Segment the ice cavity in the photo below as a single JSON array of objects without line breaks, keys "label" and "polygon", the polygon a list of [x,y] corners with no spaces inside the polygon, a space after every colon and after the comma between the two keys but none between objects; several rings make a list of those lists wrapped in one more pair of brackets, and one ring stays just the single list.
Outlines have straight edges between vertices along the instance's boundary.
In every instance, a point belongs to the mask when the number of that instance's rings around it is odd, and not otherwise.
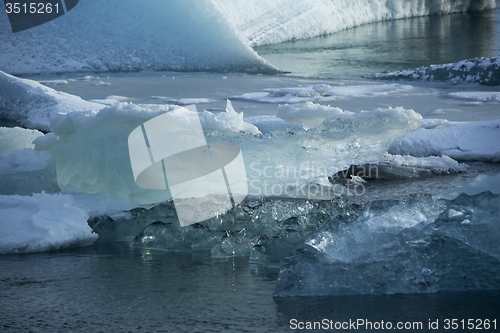
[{"label": "ice cavity", "polygon": [[463,194],[454,200],[437,202],[423,198],[403,201],[373,201],[357,216],[350,216],[333,219],[282,262],[275,292],[275,296],[292,296],[303,295],[312,296],[366,294],[423,293],[447,290],[461,291],[468,290],[500,290],[500,280],[498,276],[500,257],[498,218],[500,203],[500,196],[484,192],[473,196]]},{"label": "ice cavity", "polygon": [[104,2],[97,0],[83,1],[69,13],[51,22],[16,34],[12,33],[5,10],[0,12],[0,43],[2,50],[0,57],[0,66],[4,71],[15,74],[58,72],[93,71],[169,70],[188,71],[219,71],[274,72],[275,68],[257,55],[221,12],[221,7],[208,0],[174,0],[170,1],[154,0],[140,3],[134,0],[111,0]]},{"label": "ice cavity", "polygon": [[329,34],[352,27],[371,22],[420,16],[489,9],[495,8],[496,4],[494,0],[455,1],[451,0],[435,1],[417,0],[413,1],[399,0],[390,1],[382,0],[327,1],[307,0],[298,2],[293,0],[279,0],[275,1],[257,0],[250,0],[243,3],[230,0],[215,0],[218,6],[228,19],[249,42],[253,46],[273,44],[291,40],[309,38]]},{"label": "ice cavity", "polygon": [[57,114],[76,113],[91,115],[102,109],[105,105],[84,101],[79,97],[54,90],[35,81],[18,78],[0,71],[0,118],[8,119],[17,122],[25,127],[45,131],[50,131],[50,123]]},{"label": "ice cavity", "polygon": [[390,154],[410,155],[418,157],[446,155],[454,159],[463,161],[472,160],[495,162],[500,162],[500,120],[494,120],[492,121],[476,122],[466,123],[442,121],[436,127],[426,128],[422,128],[407,134],[400,140],[391,144],[389,150]]},{"label": "ice cavity", "polygon": [[0,195],[0,228],[2,232],[0,236],[0,253],[16,253],[39,252],[74,246],[83,246],[92,244],[98,237],[87,224],[88,214],[86,209],[74,206],[73,196],[59,194],[51,195],[43,193],[30,196],[20,196],[16,195],[8,196]]},{"label": "ice cavity", "polygon": [[500,57],[494,57],[492,58],[478,58],[466,60],[454,63],[439,65],[424,66],[416,69],[412,69],[401,71],[382,74],[378,74],[371,76],[380,79],[394,79],[432,81],[447,81],[455,83],[463,82],[472,83],[478,83],[482,85],[489,85],[493,86],[500,85]]}]

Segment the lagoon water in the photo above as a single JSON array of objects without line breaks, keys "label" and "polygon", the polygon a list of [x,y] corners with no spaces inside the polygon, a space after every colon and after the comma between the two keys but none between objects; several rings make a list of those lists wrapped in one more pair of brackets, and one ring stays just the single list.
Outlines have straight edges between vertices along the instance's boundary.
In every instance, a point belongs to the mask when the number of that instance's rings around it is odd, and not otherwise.
[{"label": "lagoon water", "polygon": [[[277,277],[277,270],[249,263],[247,258],[210,259],[207,253],[185,254],[130,248],[127,243],[98,243],[90,247],[38,254],[0,256],[0,332],[290,332],[290,320],[307,321],[333,320],[342,322],[361,319],[377,322],[423,322],[423,332],[448,332],[444,325],[444,319],[496,319],[500,327],[500,294],[480,292],[410,295],[274,298],[273,293]],[[493,11],[409,19],[368,24],[323,37],[255,48],[259,55],[290,74],[258,76],[243,74],[152,72],[128,73],[94,73],[91,80],[72,81],[68,84],[48,84],[56,89],[80,96],[87,100],[104,98],[110,95],[126,96],[135,103],[157,103],[152,95],[175,99],[199,97],[214,99],[201,107],[215,111],[223,111],[226,98],[267,88],[278,88],[321,83],[352,85],[374,83],[361,75],[456,61],[474,57],[500,56],[500,8]],[[444,83],[426,85],[414,82],[416,89],[412,94],[341,100],[334,105],[351,111],[370,110],[380,106],[399,105],[414,109],[425,117],[464,121],[496,119],[500,117],[498,104],[484,104],[479,110],[476,104],[445,98],[449,92],[465,90],[494,91],[499,88],[455,85]],[[249,116],[276,114],[276,105],[247,101],[234,101],[235,108]],[[28,76],[37,80],[64,80],[79,77],[83,74]],[[426,191],[431,194],[433,183],[442,187],[447,178],[439,178],[439,182],[425,181]],[[438,330],[428,330],[428,321],[440,322]],[[498,171],[496,164],[490,168],[481,166],[479,170]],[[471,178],[455,179],[451,183],[458,184]],[[432,112],[438,109],[450,112]]]}]

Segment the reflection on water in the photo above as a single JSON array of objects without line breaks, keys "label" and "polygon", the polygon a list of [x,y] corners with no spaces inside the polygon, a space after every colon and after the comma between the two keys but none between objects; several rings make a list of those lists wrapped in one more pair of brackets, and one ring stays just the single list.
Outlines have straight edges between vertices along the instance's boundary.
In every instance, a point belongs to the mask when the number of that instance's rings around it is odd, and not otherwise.
[{"label": "reflection on water", "polygon": [[292,71],[292,75],[327,78],[344,79],[358,78],[362,75],[407,69],[433,64],[449,63],[476,57],[500,56],[500,9],[489,11],[415,18],[367,24],[330,35],[307,40],[296,41],[256,48],[257,53],[282,70]]}]

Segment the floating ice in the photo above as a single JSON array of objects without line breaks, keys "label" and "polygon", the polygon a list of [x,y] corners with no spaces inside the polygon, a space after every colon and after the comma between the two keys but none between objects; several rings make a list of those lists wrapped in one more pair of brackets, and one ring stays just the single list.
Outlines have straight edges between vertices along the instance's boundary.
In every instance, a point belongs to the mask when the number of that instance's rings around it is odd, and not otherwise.
[{"label": "floating ice", "polygon": [[372,201],[360,215],[337,218],[332,220],[297,249],[295,253],[282,261],[275,296],[309,296],[371,294],[424,293],[446,290],[462,291],[467,290],[500,290],[500,255],[498,217],[500,206],[500,197],[487,192],[472,197],[463,194],[453,201],[439,202],[422,199],[414,199],[400,202],[392,201]]},{"label": "floating ice", "polygon": [[434,65],[421,67],[413,70],[407,70],[382,74],[373,75],[372,77],[382,79],[395,79],[433,81],[450,81],[454,83],[462,82],[475,83],[479,83],[483,85],[500,85],[500,58],[494,57],[492,58],[478,58],[442,65]]},{"label": "floating ice", "polygon": [[96,99],[90,100],[90,102],[97,103],[105,105],[113,105],[118,103],[127,101],[129,98],[124,96],[120,96],[112,95],[107,97],[103,99]]},{"label": "floating ice", "polygon": [[33,193],[39,193],[43,191],[50,192],[55,192],[60,191],[56,177],[56,164],[55,160],[49,153],[37,152],[29,148],[24,149],[0,153],[0,195],[11,195],[15,194],[22,195],[30,195]]},{"label": "floating ice", "polygon": [[98,237],[87,224],[88,215],[86,210],[75,206],[71,195],[56,194],[52,195],[43,193],[30,196],[0,196],[0,239],[0,253],[16,253],[39,252],[53,250],[75,246],[84,246],[92,244]]},{"label": "floating ice", "polygon": [[265,89],[259,92],[253,93],[247,93],[237,96],[230,97],[231,99],[253,101],[265,103],[304,103],[308,102],[323,103],[351,98],[370,97],[392,94],[405,94],[416,88],[410,85],[390,84],[360,85],[348,86],[332,86],[324,84],[319,85],[287,88]]},{"label": "floating ice", "polygon": [[461,92],[456,92],[448,94],[449,97],[456,99],[472,101],[487,102],[493,102],[500,103],[500,92],[489,92],[481,91],[469,92],[463,91]]},{"label": "floating ice", "polygon": [[305,129],[318,126],[326,119],[334,118],[347,113],[339,108],[321,105],[308,102],[309,103],[294,105],[279,105],[277,116],[285,121],[290,123],[301,124]]},{"label": "floating ice", "polygon": [[198,104],[211,103],[216,101],[211,99],[205,98],[193,98],[175,99],[171,99],[166,97],[160,96],[151,96],[150,99],[159,100],[163,101],[163,102],[175,104],[180,105],[187,105]]},{"label": "floating ice", "polygon": [[38,137],[43,135],[43,133],[39,131],[35,130],[31,130],[18,127],[10,128],[4,127],[0,127],[0,153],[7,151],[12,151],[20,149],[29,148],[34,148],[33,140],[34,140]]},{"label": "floating ice", "polygon": [[429,156],[437,156],[446,155],[457,160],[474,160],[496,162],[500,161],[500,120],[492,120],[494,121],[475,122],[465,123],[444,121],[435,128],[423,128],[407,134],[399,141],[392,143],[389,149],[390,154],[409,155],[420,157]]},{"label": "floating ice", "polygon": [[102,104],[87,102],[76,96],[57,91],[32,80],[22,79],[15,77],[0,71],[0,118],[8,119],[20,123],[22,126],[43,131],[50,131],[50,123],[57,114],[77,113],[92,115],[104,107]]}]

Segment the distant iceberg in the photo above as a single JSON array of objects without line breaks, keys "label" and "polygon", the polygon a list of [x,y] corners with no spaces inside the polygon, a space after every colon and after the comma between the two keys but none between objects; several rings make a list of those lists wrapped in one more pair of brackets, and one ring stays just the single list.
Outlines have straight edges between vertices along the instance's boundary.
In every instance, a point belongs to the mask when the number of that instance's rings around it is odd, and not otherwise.
[{"label": "distant iceberg", "polygon": [[148,1],[122,0],[88,0],[80,2],[71,12],[48,23],[13,34],[5,12],[0,10],[0,68],[8,73],[23,74],[86,71],[122,71],[155,70],[236,72],[277,72],[276,68],[259,56],[251,47],[319,36],[371,22],[419,16],[491,9],[495,7],[495,0],[456,1],[452,0],[435,1],[413,0],[328,1],[306,0],[298,2],[294,0],[269,1],[259,0],[238,1],[230,0],[152,0]]},{"label": "distant iceberg", "polygon": [[455,83],[478,83],[482,85],[496,86],[500,84],[500,57],[493,57],[491,58],[478,58],[466,60],[454,63],[439,65],[424,66],[419,68],[381,74],[370,75],[365,77],[370,77],[380,79],[404,80],[413,81],[415,80],[431,82],[438,81],[445,81]]}]

